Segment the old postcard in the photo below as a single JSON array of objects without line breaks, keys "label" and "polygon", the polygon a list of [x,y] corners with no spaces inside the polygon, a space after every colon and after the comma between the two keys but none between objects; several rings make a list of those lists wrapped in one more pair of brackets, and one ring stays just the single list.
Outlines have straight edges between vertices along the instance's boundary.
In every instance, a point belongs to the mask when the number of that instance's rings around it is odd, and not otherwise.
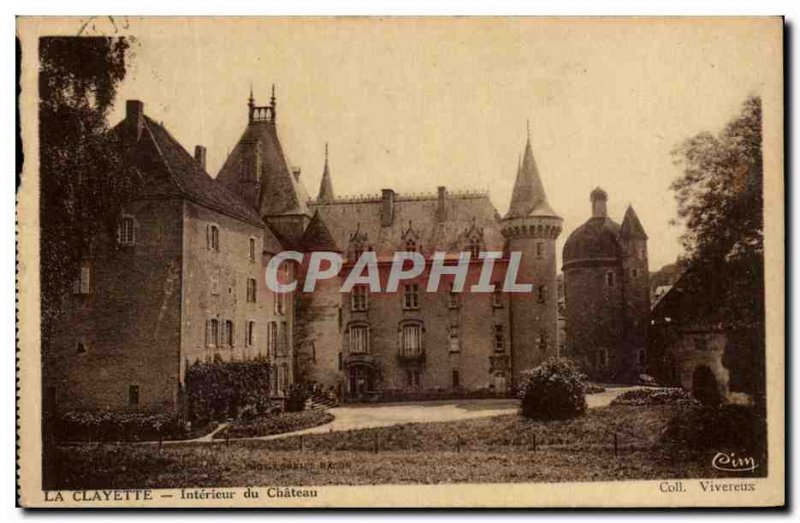
[{"label": "old postcard", "polygon": [[783,19],[777,18],[167,18],[165,17],[18,18],[21,50],[20,105],[24,164],[18,194],[18,498],[25,507],[763,507],[784,505],[784,332]]}]

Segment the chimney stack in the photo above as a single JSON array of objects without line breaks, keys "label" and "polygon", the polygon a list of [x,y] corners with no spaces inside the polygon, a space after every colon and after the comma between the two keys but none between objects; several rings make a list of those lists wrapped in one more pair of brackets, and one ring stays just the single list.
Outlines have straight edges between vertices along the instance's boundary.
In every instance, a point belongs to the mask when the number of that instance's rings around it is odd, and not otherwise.
[{"label": "chimney stack", "polygon": [[143,102],[136,100],[127,100],[126,105],[126,125],[137,142],[140,140],[144,122],[144,115]]},{"label": "chimney stack", "polygon": [[447,191],[445,186],[439,186],[437,189],[437,209],[436,213],[438,222],[441,223],[445,222],[447,218],[446,209],[446,203]]},{"label": "chimney stack", "polygon": [[392,225],[394,217],[394,208],[395,192],[391,189],[382,189],[381,219],[381,223],[383,227],[388,227]]},{"label": "chimney stack", "polygon": [[204,171],[206,168],[206,162],[207,152],[206,147],[200,145],[196,145],[195,150],[194,156],[196,161]]}]

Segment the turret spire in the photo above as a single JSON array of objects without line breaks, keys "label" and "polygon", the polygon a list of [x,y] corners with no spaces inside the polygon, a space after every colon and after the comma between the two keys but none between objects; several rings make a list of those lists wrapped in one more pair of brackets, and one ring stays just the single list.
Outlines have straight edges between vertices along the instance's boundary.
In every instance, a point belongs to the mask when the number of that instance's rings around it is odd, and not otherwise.
[{"label": "turret spire", "polygon": [[544,215],[557,216],[547,203],[545,192],[533,154],[530,138],[530,127],[528,121],[527,128],[527,139],[523,155],[519,165],[510,206],[506,218],[517,218],[530,216],[534,213]]},{"label": "turret spire", "polygon": [[328,145],[326,142],[325,147],[325,158],[323,174],[317,199],[322,202],[329,203],[334,200],[334,194],[329,166],[329,152]]},{"label": "turret spire", "polygon": [[620,232],[621,237],[626,238],[647,239],[648,237],[637,215],[632,206],[629,204],[624,217]]}]

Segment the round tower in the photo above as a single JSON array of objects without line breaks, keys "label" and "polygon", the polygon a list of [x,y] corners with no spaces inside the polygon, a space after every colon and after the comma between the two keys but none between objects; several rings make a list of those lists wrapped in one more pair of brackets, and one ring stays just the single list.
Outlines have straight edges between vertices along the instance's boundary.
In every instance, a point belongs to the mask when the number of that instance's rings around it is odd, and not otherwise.
[{"label": "round tower", "polygon": [[555,242],[562,229],[562,218],[549,206],[533,155],[529,135],[522,161],[518,170],[509,211],[502,221],[502,234],[506,237],[508,253],[521,252],[517,282],[531,284],[533,288],[531,293],[512,293],[510,297],[511,363],[515,383],[519,383],[521,373],[536,366],[547,357],[556,356],[558,352],[558,326]]},{"label": "round tower", "polygon": [[640,373],[645,372],[647,326],[649,315],[649,276],[647,260],[647,237],[633,209],[628,207],[622,227],[607,216],[607,193],[599,187],[590,193],[592,215],[587,221],[572,232],[565,243],[563,253],[563,265],[566,312],[567,353],[572,358],[582,363],[585,371],[592,379],[602,381],[632,382]]}]

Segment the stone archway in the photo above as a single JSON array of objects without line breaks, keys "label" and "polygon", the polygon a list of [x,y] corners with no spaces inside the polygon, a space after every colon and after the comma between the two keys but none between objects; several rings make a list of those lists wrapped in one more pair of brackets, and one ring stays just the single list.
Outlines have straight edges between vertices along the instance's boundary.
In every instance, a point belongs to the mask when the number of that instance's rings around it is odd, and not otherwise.
[{"label": "stone archway", "polygon": [[694,370],[692,377],[692,393],[694,397],[704,405],[713,406],[719,406],[722,402],[722,396],[719,384],[712,370],[707,365],[698,365]]}]

